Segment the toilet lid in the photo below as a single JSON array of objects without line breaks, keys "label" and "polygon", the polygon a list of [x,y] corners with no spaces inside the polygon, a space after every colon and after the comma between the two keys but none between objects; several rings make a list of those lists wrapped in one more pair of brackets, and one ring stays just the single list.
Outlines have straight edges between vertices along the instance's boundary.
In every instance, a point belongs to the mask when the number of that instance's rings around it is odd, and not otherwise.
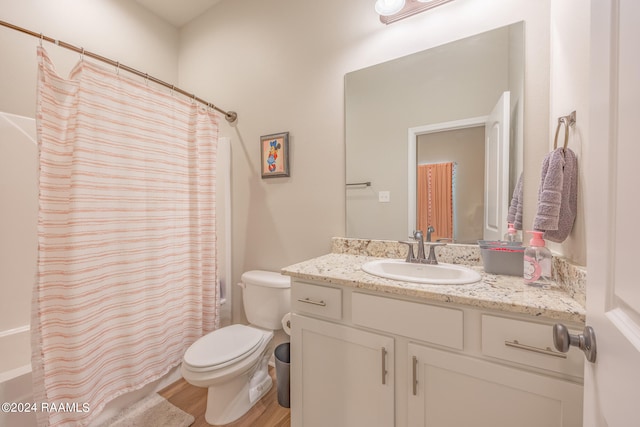
[{"label": "toilet lid", "polygon": [[200,338],[189,347],[184,356],[184,361],[189,365],[195,368],[199,368],[212,367],[223,364],[232,360],[240,360],[248,356],[255,348],[261,344],[264,336],[263,332],[257,329],[243,325],[237,324],[221,328],[206,335]]}]

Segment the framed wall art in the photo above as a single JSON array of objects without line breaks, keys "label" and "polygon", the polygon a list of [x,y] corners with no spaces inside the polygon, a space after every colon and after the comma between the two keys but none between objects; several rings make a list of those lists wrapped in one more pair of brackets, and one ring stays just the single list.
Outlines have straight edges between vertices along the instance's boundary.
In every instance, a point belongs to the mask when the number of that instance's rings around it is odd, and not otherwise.
[{"label": "framed wall art", "polygon": [[274,134],[266,135],[260,137],[261,160],[261,174],[262,178],[282,177],[286,177],[290,176],[289,161],[289,132],[283,132]]}]

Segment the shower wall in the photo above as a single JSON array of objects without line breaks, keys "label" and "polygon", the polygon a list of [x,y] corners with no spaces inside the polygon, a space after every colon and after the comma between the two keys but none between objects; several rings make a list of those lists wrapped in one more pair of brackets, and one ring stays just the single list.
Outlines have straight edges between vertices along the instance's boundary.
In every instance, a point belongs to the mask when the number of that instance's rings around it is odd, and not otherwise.
[{"label": "shower wall", "polygon": [[[2,204],[0,211],[0,284],[3,297],[0,301],[0,336],[13,334],[29,325],[31,289],[35,275],[37,243],[37,151],[34,119],[4,113],[0,113],[0,193]],[[8,353],[1,350],[4,355]]]},{"label": "shower wall", "polygon": [[[0,402],[15,402],[31,400],[30,335],[29,331],[31,290],[36,271],[37,229],[37,153],[35,137],[35,119],[7,114],[0,112],[0,289],[3,295],[0,299],[0,355]],[[12,425],[35,426],[35,416],[22,414],[0,413],[0,425]]]},{"label": "shower wall", "polygon": [[[37,241],[36,237],[37,215],[37,150],[35,142],[36,76],[37,67],[36,48],[40,41],[36,38],[0,26],[0,56],[5,59],[0,70],[0,111],[11,114],[0,117],[0,247],[0,293],[4,296],[0,300],[0,336],[21,332],[29,326],[31,290],[35,276]],[[131,1],[125,0],[82,2],[63,0],[53,2],[0,0],[3,20],[112,58],[124,64],[140,69],[166,81],[178,82],[177,49],[178,33],[176,29]],[[44,46],[53,58],[60,74],[65,76],[80,58],[78,54],[45,42]]]},{"label": "shower wall", "polygon": [[[31,290],[35,279],[37,247],[37,149],[35,142],[36,86],[38,39],[0,26],[0,55],[3,59],[0,69],[0,111],[12,114],[0,116],[0,295],[0,353],[13,356],[2,360],[12,364],[0,367],[0,396],[6,401],[29,401],[30,383],[28,339],[29,331]],[[84,48],[148,73],[162,80],[178,84],[178,30],[130,0],[99,0],[88,2],[61,0],[54,2],[0,0],[1,19],[11,23]],[[80,58],[78,54],[45,42],[44,46],[57,66],[59,74],[66,76]],[[143,396],[139,394],[132,397],[127,395],[112,405],[113,411]],[[0,417],[0,425],[36,425],[23,416],[15,423]],[[18,348],[16,342],[25,343]],[[208,94],[198,94],[206,99]]]}]

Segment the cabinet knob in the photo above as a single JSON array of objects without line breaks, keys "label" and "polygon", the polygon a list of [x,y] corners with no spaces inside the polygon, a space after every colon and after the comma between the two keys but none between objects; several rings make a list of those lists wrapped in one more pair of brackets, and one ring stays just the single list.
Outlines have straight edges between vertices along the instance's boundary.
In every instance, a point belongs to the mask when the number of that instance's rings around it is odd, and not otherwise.
[{"label": "cabinet knob", "polygon": [[562,353],[567,353],[572,345],[581,349],[582,349],[585,354],[586,359],[591,363],[595,363],[597,354],[596,347],[596,340],[595,333],[592,327],[586,325],[582,334],[570,334],[566,326],[562,324],[555,324],[553,327],[553,339],[555,348]]}]

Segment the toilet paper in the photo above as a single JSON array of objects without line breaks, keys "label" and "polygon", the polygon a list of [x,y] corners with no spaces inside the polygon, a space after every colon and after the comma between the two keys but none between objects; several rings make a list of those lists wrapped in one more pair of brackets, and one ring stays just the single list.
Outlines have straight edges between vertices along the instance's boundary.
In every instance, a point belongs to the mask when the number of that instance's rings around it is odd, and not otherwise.
[{"label": "toilet paper", "polygon": [[288,335],[291,335],[291,322],[290,324],[291,318],[291,313],[289,312],[284,315],[282,319],[282,324],[284,332]]}]

